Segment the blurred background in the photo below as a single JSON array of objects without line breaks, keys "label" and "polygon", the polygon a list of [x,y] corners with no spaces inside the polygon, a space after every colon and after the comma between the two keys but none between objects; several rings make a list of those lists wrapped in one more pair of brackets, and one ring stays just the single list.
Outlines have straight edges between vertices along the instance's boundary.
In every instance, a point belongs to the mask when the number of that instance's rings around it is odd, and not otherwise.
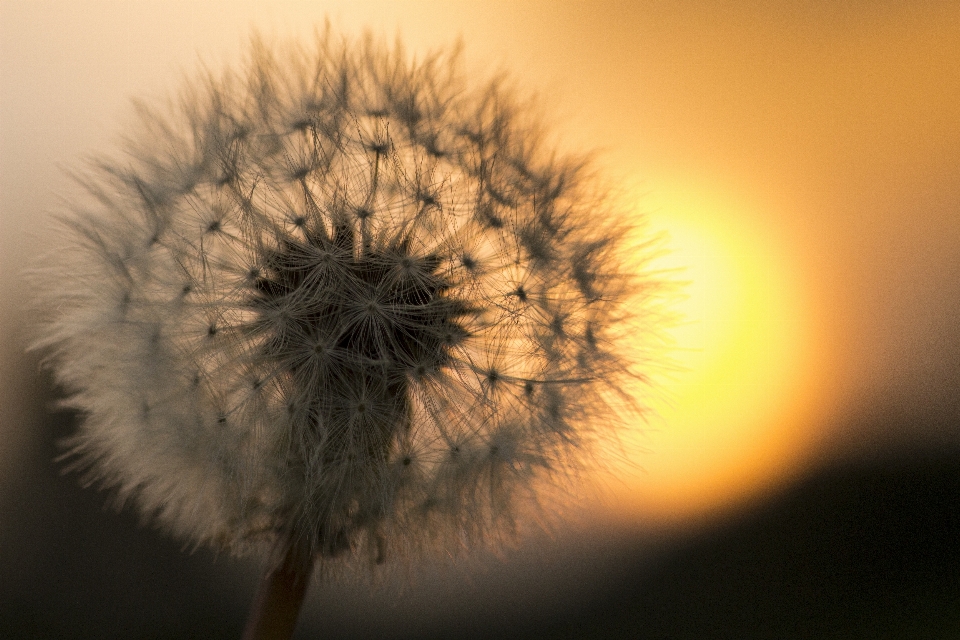
[{"label": "blurred background", "polygon": [[202,64],[213,69],[238,62],[253,28],[270,37],[308,37],[326,17],[347,34],[401,35],[412,55],[463,40],[467,67],[482,77],[506,68],[519,87],[537,94],[562,148],[597,151],[597,164],[670,251],[655,264],[671,278],[688,283],[676,307],[686,319],[670,330],[674,366],[658,372],[656,392],[638,389],[658,412],[625,443],[629,459],[585,487],[565,526],[529,538],[500,556],[419,571],[371,589],[363,584],[316,584],[296,637],[351,638],[960,638],[960,5],[952,1],[727,1],[722,0],[350,2],[344,1],[0,1],[0,638],[238,638],[259,567],[201,550],[192,552],[106,504],[108,498],[58,471],[56,442],[75,428],[75,417],[52,409],[58,393],[28,353],[29,294],[20,272],[44,245],[49,219],[73,189],[64,171],[115,145],[132,113],[131,98],[159,99],[173,92]]}]

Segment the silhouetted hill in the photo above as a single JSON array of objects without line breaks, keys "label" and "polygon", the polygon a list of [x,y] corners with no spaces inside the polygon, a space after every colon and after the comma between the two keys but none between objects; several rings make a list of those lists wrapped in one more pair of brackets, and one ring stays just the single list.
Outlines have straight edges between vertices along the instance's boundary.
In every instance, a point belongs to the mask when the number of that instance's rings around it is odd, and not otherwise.
[{"label": "silhouetted hill", "polygon": [[903,640],[911,638],[960,639],[960,452],[910,449],[822,469],[767,501],[694,538],[666,543],[654,565],[638,560],[630,581],[610,585],[609,598],[578,613],[576,618],[547,632],[529,632],[526,637],[562,638],[727,639],[850,638]]},{"label": "silhouetted hill", "polygon": [[[941,639],[960,638],[960,449],[901,447],[893,451],[820,469],[766,500],[695,533],[658,537],[639,531],[625,538],[622,531],[599,537],[591,556],[583,540],[551,556],[549,562],[572,565],[564,571],[543,567],[543,595],[506,610],[496,576],[503,575],[503,588],[513,575],[507,570],[464,587],[459,601],[475,597],[479,605],[468,615],[443,617],[463,622],[416,626],[400,604],[396,629],[385,637],[400,638],[449,637],[506,640],[526,638],[769,639],[812,638]],[[54,440],[71,431],[71,416],[61,415],[48,419],[49,435],[31,453],[24,473],[6,490],[0,508],[0,632],[1,638],[238,638],[256,578],[249,565],[203,551],[185,553],[175,541],[139,525],[129,510],[119,513],[104,507],[105,494],[80,488],[76,476],[59,474]],[[355,639],[370,636],[362,605],[352,609],[345,614],[309,617],[296,638]],[[554,597],[550,592],[593,571],[610,575],[604,587],[562,605],[538,606]],[[536,560],[513,572],[536,570]],[[338,591],[324,591],[328,607]]]}]

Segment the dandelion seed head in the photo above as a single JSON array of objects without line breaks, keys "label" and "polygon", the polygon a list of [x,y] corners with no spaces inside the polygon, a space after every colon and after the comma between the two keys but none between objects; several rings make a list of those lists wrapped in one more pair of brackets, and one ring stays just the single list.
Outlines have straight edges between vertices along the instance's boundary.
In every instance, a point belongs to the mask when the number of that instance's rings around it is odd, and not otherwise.
[{"label": "dandelion seed head", "polygon": [[454,58],[440,54],[415,63],[376,41],[338,41],[326,32],[309,48],[292,47],[274,54],[261,42],[243,70],[202,81],[168,110],[147,110],[122,159],[102,161],[84,184],[94,200],[90,207],[77,205],[64,219],[69,250],[57,257],[41,284],[49,312],[40,342],[84,421],[69,445],[78,465],[181,538],[245,553],[290,540],[316,557],[386,559],[414,550],[499,539],[546,485],[562,479],[589,448],[631,417],[622,389],[632,370],[618,343],[636,282],[620,263],[623,221],[596,190],[581,161],[550,152],[502,82],[468,87]]}]

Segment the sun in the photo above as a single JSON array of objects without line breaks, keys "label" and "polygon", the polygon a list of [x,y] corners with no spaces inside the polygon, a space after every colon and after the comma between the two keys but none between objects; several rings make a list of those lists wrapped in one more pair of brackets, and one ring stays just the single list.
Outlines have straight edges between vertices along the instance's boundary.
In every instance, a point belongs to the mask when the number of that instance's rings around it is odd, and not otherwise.
[{"label": "sun", "polygon": [[665,231],[666,253],[653,263],[665,278],[680,283],[680,300],[672,307],[680,319],[668,331],[673,369],[662,377],[650,402],[656,414],[630,444],[646,453],[631,456],[636,466],[626,470],[628,511],[654,519],[673,520],[713,511],[762,491],[788,476],[801,463],[810,437],[816,352],[804,292],[787,249],[763,226],[761,217],[744,205],[685,184],[665,185],[642,199],[652,228]]}]

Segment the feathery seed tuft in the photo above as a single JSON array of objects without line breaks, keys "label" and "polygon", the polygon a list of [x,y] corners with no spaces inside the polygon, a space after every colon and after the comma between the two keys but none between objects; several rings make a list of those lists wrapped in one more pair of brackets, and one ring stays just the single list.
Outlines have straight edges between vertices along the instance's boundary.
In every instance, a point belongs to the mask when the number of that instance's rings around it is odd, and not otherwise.
[{"label": "feathery seed tuft", "polygon": [[625,302],[638,286],[621,264],[624,221],[602,200],[581,162],[549,153],[502,83],[466,88],[453,59],[440,55],[415,63],[371,40],[342,43],[322,34],[314,47],[275,55],[259,44],[244,70],[201,82],[169,113],[147,112],[123,159],[103,161],[85,184],[95,204],[76,207],[63,224],[72,247],[44,277],[44,299],[51,310],[43,334],[59,379],[72,393],[67,403],[85,414],[71,451],[90,472],[181,538],[244,552],[289,541],[322,560],[346,556],[380,561],[439,542],[451,546],[501,535],[544,483],[561,479],[595,440],[611,434],[630,408],[621,391],[633,365],[623,358]]}]

